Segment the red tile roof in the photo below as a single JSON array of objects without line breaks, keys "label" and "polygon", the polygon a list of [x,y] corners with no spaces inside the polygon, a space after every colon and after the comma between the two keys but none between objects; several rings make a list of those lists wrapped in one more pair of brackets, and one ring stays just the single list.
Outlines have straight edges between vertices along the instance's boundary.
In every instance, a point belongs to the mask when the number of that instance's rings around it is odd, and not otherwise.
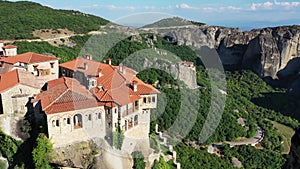
[{"label": "red tile roof", "polygon": [[[87,59],[80,56],[74,60],[60,64],[60,67],[69,69],[69,70],[82,72],[86,74],[88,76],[98,76],[100,69],[102,72],[102,74],[107,74],[114,70],[112,66],[107,64],[102,63],[92,60]],[[85,69],[85,64],[87,65],[87,69]]]},{"label": "red tile roof", "polygon": [[48,90],[45,91],[36,96],[36,98],[32,102],[41,101],[43,111],[47,114],[53,114],[57,113],[77,110],[82,109],[97,107],[98,105],[97,101],[96,100],[88,90],[83,86],[75,79],[65,77],[54,80],[48,82]]},{"label": "red tile roof", "polygon": [[39,82],[35,80],[35,76],[30,73],[23,70],[17,69],[16,69],[1,75],[0,78],[0,92],[3,92],[19,84],[21,84],[32,87],[38,89],[41,87],[41,81]]},{"label": "red tile roof", "polygon": [[14,64],[19,62],[24,63],[36,63],[54,60],[58,60],[58,58],[50,56],[39,54],[31,52],[27,52],[27,53],[20,54],[18,55],[5,58],[4,57],[1,61],[5,62],[6,63]]},{"label": "red tile roof", "polygon": [[4,49],[13,49],[18,47],[13,45],[10,45],[12,44],[1,47]]},{"label": "red tile roof", "polygon": [[[152,86],[145,83],[136,77],[137,72],[127,67],[122,65],[118,66],[114,66],[107,64],[102,63],[80,57],[72,61],[64,63],[59,66],[66,68],[70,70],[82,72],[87,76],[97,76],[97,82],[98,86],[102,86],[100,90],[98,87],[91,89],[91,91],[97,99],[99,101],[99,105],[105,106],[112,107],[116,106],[116,104],[121,105],[125,105],[133,102],[140,99],[140,95],[158,94],[160,92]],[[137,81],[137,90],[135,93],[132,88],[132,82],[133,80]],[[98,77],[99,70],[101,70],[102,76]],[[84,64],[88,65],[87,66],[87,70],[84,69]],[[123,73],[119,70],[123,68],[125,70]]]}]

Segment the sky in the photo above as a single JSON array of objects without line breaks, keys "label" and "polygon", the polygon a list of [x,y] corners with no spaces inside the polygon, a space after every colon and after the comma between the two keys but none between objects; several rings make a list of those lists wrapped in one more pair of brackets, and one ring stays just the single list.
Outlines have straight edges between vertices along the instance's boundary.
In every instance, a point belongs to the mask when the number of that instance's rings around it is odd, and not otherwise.
[{"label": "sky", "polygon": [[142,21],[146,23],[155,20],[160,19],[161,16],[178,16],[186,19],[205,23],[209,25],[214,25],[232,27],[238,27],[245,30],[249,29],[273,26],[290,25],[300,24],[300,0],[268,0],[216,0],[212,1],[206,0],[137,0],[59,0],[31,0],[46,6],[49,6],[56,9],[68,9],[77,10],[102,17],[111,21],[123,23],[120,18],[127,18],[124,20],[134,20],[138,22]]}]

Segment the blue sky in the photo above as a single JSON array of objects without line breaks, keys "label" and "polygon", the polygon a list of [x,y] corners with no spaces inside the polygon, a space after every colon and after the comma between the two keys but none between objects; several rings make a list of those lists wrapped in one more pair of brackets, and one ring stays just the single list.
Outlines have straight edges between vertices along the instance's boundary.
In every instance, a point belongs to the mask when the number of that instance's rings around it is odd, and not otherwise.
[{"label": "blue sky", "polygon": [[[176,0],[63,0],[34,0],[32,1],[58,9],[73,9],[103,17],[112,21],[116,21],[121,17],[125,17],[129,15],[134,15],[145,12],[150,13],[154,12],[177,16],[191,20],[202,22],[204,22],[210,25],[219,25],[233,27],[239,27],[243,29],[247,29],[270,26],[289,25],[300,24],[300,0],[289,0],[285,1],[281,0],[217,0],[213,1],[205,0],[188,0],[184,1]],[[148,19],[155,18],[153,15],[149,14]],[[147,20],[144,14],[141,20]]]}]

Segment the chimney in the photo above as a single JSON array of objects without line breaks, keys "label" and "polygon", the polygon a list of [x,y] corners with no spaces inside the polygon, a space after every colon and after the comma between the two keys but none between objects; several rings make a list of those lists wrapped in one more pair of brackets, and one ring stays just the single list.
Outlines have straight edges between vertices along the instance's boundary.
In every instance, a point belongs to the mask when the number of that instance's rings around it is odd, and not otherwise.
[{"label": "chimney", "polygon": [[88,69],[88,65],[85,61],[84,65],[84,69],[87,70]]},{"label": "chimney", "polygon": [[102,84],[99,84],[97,85],[98,89],[102,90],[103,86]]},{"label": "chimney", "polygon": [[137,92],[137,81],[135,80],[133,80],[132,85],[134,93],[135,92]]},{"label": "chimney", "polygon": [[102,69],[99,68],[98,71],[98,77],[102,77],[103,73],[102,75]]},{"label": "chimney", "polygon": [[108,58],[108,64],[111,65],[111,63],[112,59],[110,58]]},{"label": "chimney", "polygon": [[94,57],[90,54],[86,54],[86,58],[89,60],[92,60],[92,57]]},{"label": "chimney", "polygon": [[122,72],[124,75],[126,72],[124,65],[122,63],[119,65],[119,69],[121,73]]},{"label": "chimney", "polygon": [[4,41],[0,40],[0,50],[2,50],[2,48],[4,45]]}]

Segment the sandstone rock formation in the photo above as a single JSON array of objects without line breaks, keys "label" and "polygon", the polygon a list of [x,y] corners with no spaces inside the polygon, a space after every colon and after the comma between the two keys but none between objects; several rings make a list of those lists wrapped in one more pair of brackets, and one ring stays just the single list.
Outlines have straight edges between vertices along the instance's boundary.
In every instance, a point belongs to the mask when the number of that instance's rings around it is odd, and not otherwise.
[{"label": "sandstone rock formation", "polygon": [[192,46],[196,48],[199,48],[203,46],[207,46],[213,48],[217,51],[224,66],[239,68],[249,68],[251,69],[263,77],[269,76],[273,78],[277,78],[277,72],[286,67],[289,61],[294,58],[299,57],[300,51],[300,26],[287,26],[271,28],[257,29],[249,31],[242,31],[236,28],[226,28],[214,26],[207,26],[193,27],[191,26],[187,28],[174,29],[172,28],[168,31],[165,30],[161,31],[159,29],[155,30],[167,39],[173,42],[177,42],[178,45],[185,45]]}]

